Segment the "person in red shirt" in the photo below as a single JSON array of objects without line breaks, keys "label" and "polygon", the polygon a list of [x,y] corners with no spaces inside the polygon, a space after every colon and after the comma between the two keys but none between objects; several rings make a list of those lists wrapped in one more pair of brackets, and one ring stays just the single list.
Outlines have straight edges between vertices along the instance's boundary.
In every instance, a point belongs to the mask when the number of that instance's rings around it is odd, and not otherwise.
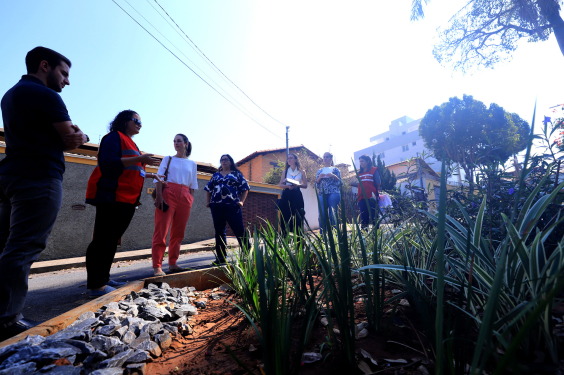
[{"label": "person in red shirt", "polygon": [[[376,207],[377,205],[381,181],[377,168],[373,166],[371,158],[367,155],[363,155],[359,157],[360,168],[359,173],[361,186],[358,187],[358,196],[357,200],[359,205],[361,226],[363,229],[367,228],[369,224],[375,225],[376,221]],[[369,198],[368,199],[368,206],[365,198]],[[363,187],[366,194],[365,197],[363,191]],[[374,195],[375,199],[369,199],[373,197]]]}]

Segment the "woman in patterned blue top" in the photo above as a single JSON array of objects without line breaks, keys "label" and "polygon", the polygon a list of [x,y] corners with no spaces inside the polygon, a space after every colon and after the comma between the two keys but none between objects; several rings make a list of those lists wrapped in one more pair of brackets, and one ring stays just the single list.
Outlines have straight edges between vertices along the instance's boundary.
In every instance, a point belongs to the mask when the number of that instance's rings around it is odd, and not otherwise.
[{"label": "woman in patterned blue top", "polygon": [[316,176],[316,186],[318,193],[319,201],[321,206],[321,210],[319,214],[319,220],[320,230],[322,231],[325,226],[325,208],[324,197],[326,198],[328,211],[331,225],[335,226],[335,216],[337,212],[337,208],[341,198],[340,192],[340,188],[342,184],[341,174],[338,168],[334,167],[333,156],[330,152],[326,152],[323,157],[324,167],[318,170]]},{"label": "woman in patterned blue top", "polygon": [[207,193],[207,202],[206,207],[210,207],[215,231],[217,264],[226,264],[226,224],[228,223],[236,236],[241,249],[249,249],[248,237],[245,234],[245,230],[243,222],[242,209],[245,200],[250,189],[249,185],[243,175],[236,166],[233,159],[230,155],[225,154],[220,157],[220,168],[212,177],[204,189]]}]

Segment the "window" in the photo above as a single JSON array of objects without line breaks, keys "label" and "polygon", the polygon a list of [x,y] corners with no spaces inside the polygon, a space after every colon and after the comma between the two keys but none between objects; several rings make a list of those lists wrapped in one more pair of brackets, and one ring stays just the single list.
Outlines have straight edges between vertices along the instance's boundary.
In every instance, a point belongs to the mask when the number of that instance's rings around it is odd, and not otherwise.
[{"label": "window", "polygon": [[409,150],[409,145],[403,145],[402,148],[402,152],[405,152]]},{"label": "window", "polygon": [[413,143],[412,141],[412,146],[416,146],[416,141],[414,141]]}]

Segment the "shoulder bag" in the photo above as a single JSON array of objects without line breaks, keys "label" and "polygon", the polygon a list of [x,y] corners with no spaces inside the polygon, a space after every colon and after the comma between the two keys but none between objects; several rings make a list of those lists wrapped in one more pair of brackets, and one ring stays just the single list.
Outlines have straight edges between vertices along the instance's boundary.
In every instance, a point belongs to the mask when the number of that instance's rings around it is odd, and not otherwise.
[{"label": "shoulder bag", "polygon": [[[168,179],[168,174],[169,168],[172,158],[172,156],[170,156],[168,161],[167,166],[164,173],[164,181],[166,182]],[[154,201],[156,200],[156,186],[155,188],[151,194]],[[165,190],[166,184],[163,184],[162,187],[163,192]]]}]

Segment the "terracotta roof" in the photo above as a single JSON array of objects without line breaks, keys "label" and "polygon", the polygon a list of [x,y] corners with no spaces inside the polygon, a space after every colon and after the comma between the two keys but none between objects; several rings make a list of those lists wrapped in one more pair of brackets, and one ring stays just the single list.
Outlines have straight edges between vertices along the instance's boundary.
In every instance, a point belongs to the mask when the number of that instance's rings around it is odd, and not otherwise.
[{"label": "terracotta roof", "polygon": [[[88,158],[96,158],[98,151],[99,145],[92,143],[87,143],[79,147],[79,148],[65,152],[65,154],[69,154],[73,156],[83,157]],[[214,174],[219,169],[210,163],[206,163],[195,161],[197,165],[197,171],[201,172]],[[5,147],[5,140],[4,129],[0,127],[0,147]],[[165,156],[158,155],[154,155],[155,158],[162,160]],[[146,153],[145,151],[141,151],[142,153]]]},{"label": "terracotta roof", "polygon": [[[286,150],[286,146],[281,148],[271,149],[256,151],[237,162],[236,165],[239,166],[251,160],[260,155],[261,155],[273,152],[282,151]],[[289,147],[289,150],[297,150],[301,149],[305,150],[307,154],[311,157],[316,159],[320,159],[320,157],[302,144],[303,145],[293,146]]]}]

